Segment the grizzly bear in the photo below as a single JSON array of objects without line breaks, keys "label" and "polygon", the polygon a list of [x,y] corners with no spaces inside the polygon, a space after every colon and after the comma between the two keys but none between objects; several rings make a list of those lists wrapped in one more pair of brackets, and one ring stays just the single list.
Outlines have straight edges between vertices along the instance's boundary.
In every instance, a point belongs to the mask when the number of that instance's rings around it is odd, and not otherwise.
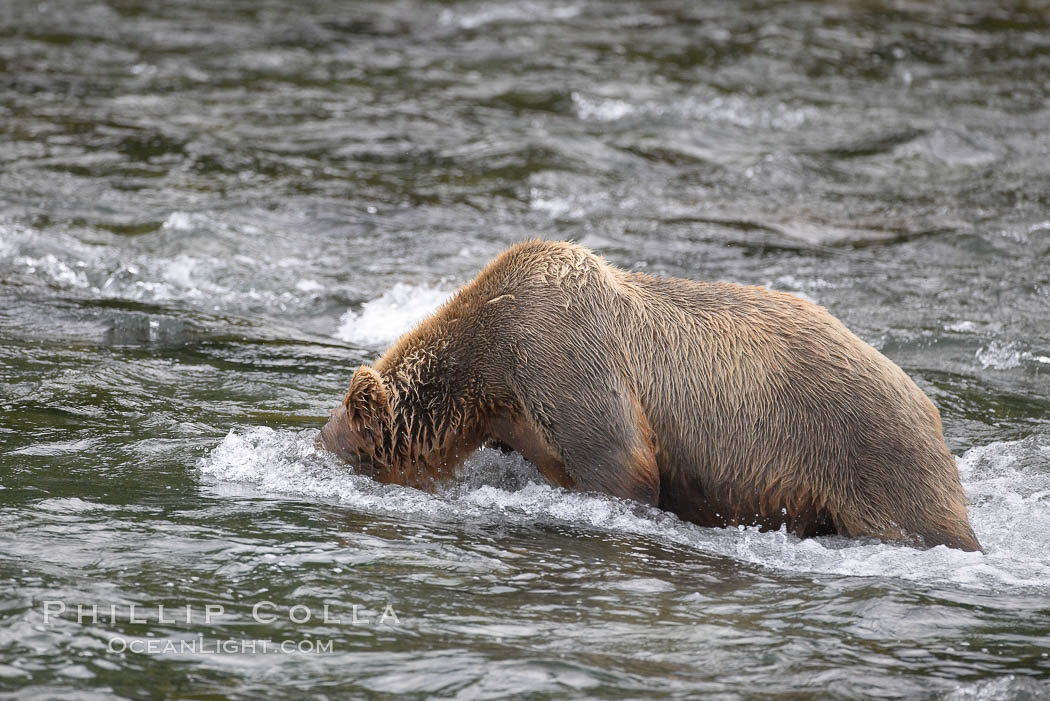
[{"label": "grizzly bear", "polygon": [[618,269],[580,245],[532,240],[509,248],[419,326],[399,339],[374,365],[356,370],[343,400],[320,433],[318,444],[379,481],[433,490],[482,444],[495,443],[520,452],[553,484],[570,489],[600,492],[655,505],[701,526],[756,526],[764,530],[784,528],[802,537],[821,535],[867,536],[924,547],[941,545],[973,551],[981,548],[969,523],[956,464],[944,441],[938,409],[898,366],[853,334],[823,308],[792,295],[756,287],[651,276]]}]

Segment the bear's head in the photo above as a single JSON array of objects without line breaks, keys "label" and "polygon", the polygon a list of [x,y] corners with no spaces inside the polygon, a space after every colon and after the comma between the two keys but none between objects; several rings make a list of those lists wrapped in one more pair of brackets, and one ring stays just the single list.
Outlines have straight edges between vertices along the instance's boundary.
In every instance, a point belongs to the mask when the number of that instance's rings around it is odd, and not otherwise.
[{"label": "bear's head", "polygon": [[455,474],[457,469],[481,443],[487,430],[485,405],[460,390],[461,380],[446,368],[433,362],[433,357],[417,353],[392,369],[384,357],[379,368],[362,366],[356,370],[341,404],[334,410],[317,439],[318,447],[336,454],[358,472],[384,483],[392,483],[432,491]]},{"label": "bear's head", "polygon": [[354,374],[341,404],[332,413],[330,418],[321,431],[318,441],[319,446],[339,456],[362,473],[375,477],[390,466],[390,449],[393,415],[390,396],[381,376],[370,366],[361,366]]}]

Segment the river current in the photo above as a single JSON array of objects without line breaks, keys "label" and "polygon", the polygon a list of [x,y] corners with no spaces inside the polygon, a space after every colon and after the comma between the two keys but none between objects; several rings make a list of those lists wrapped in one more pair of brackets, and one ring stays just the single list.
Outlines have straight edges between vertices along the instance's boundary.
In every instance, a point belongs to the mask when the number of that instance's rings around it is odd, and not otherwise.
[{"label": "river current", "polygon": [[[510,698],[1050,698],[1050,9],[1042,2],[552,2],[11,0],[0,5],[0,696],[13,699]],[[312,446],[357,365],[369,362],[509,244],[532,237],[578,240],[621,267],[663,275],[764,285],[818,302],[907,371],[939,407],[984,554],[742,529],[703,529],[637,503],[552,488],[520,457],[482,449],[439,495],[370,482]]]}]

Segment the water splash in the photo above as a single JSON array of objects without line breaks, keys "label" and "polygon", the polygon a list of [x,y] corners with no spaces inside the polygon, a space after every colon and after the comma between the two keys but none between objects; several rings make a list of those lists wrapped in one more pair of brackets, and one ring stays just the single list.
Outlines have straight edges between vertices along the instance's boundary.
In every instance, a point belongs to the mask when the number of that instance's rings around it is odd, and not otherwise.
[{"label": "water splash", "polygon": [[987,346],[983,346],[976,351],[976,358],[983,368],[988,369],[1004,370],[1018,367],[1021,363],[1021,353],[1012,342],[1003,344],[994,340]]},{"label": "water splash", "polygon": [[983,369],[1007,370],[1019,367],[1025,362],[1033,362],[1043,364],[1050,364],[1050,357],[1019,349],[1018,344],[1011,342],[1004,343],[993,339],[987,346],[983,346],[976,351],[976,357]]},{"label": "water splash", "polygon": [[949,701],[1008,701],[1016,699],[1050,699],[1050,689],[1043,683],[1035,679],[1019,675],[1009,674],[998,679],[984,680],[975,683],[962,684],[944,697]]},{"label": "water splash", "polygon": [[262,233],[248,225],[223,222],[201,213],[174,211],[164,221],[156,238],[137,240],[123,246],[101,246],[84,242],[73,233],[57,232],[44,233],[25,227],[0,223],[0,275],[23,285],[44,279],[51,287],[95,298],[127,300],[146,303],[185,302],[211,310],[264,310],[268,312],[292,312],[310,307],[321,293],[340,294],[342,285],[327,285],[303,276],[304,272],[320,273],[308,259],[296,258],[290,261],[278,254],[262,251],[239,252],[241,235]]},{"label": "water splash", "polygon": [[1050,553],[1042,546],[1050,537],[1050,441],[1034,438],[973,448],[959,459],[960,472],[969,497],[971,521],[987,553],[968,553],[940,546],[926,551],[886,543],[830,537],[803,540],[783,531],[761,532],[754,528],[708,529],[680,521],[674,515],[630,501],[594,494],[575,493],[549,486],[522,458],[483,449],[470,459],[458,479],[436,496],[401,486],[383,485],[349,472],[339,461],[313,447],[315,431],[291,432],[255,427],[233,430],[198,466],[212,484],[243,482],[264,493],[288,494],[340,502],[354,509],[416,515],[445,522],[472,521],[536,524],[556,523],[613,533],[645,536],[787,572],[894,578],[917,581],[944,582],[983,589],[1006,586],[1043,587],[1050,585]]},{"label": "water splash", "polygon": [[411,329],[435,310],[452,295],[452,291],[442,287],[398,283],[379,297],[364,303],[358,311],[348,310],[340,320],[340,324],[335,336],[342,340],[378,349],[386,346]]}]

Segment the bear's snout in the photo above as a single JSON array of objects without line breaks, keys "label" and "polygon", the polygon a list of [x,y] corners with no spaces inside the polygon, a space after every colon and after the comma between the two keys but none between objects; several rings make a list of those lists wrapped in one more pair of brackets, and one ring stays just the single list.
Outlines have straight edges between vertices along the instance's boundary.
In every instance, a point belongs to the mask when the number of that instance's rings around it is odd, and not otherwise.
[{"label": "bear's snout", "polygon": [[343,435],[350,430],[346,421],[346,409],[341,406],[333,411],[329,419],[322,428],[315,442],[316,447],[333,453],[345,459],[351,457],[347,453],[350,446],[349,436]]}]

